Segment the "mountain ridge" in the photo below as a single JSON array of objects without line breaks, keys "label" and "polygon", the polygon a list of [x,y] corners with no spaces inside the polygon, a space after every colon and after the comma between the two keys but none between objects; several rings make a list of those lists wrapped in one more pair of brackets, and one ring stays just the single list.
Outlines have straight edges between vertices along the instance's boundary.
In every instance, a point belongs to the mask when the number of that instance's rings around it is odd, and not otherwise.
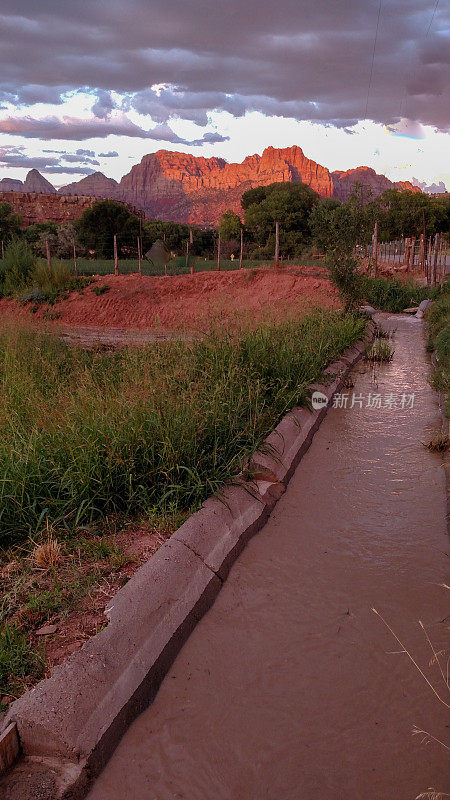
[{"label": "mountain ridge", "polygon": [[[208,158],[175,151],[161,150],[146,155],[118,182],[99,171],[58,189],[58,194],[64,196],[82,196],[112,198],[129,203],[144,211],[145,216],[180,222],[214,226],[228,208],[241,214],[241,195],[248,189],[276,182],[305,183],[323,197],[334,197],[340,200],[347,200],[356,184],[360,184],[366,196],[376,196],[389,188],[421,192],[420,188],[409,182],[392,182],[385,176],[366,166],[332,172],[327,168],[306,157],[301,147],[295,145],[285,148],[267,147],[262,154],[249,155],[241,162],[228,162],[224,159],[214,156]],[[31,170],[24,183],[8,178],[0,180],[0,190],[7,191],[9,186],[15,191],[20,191],[19,184],[23,186],[22,192],[56,193],[56,189],[36,170]]]}]

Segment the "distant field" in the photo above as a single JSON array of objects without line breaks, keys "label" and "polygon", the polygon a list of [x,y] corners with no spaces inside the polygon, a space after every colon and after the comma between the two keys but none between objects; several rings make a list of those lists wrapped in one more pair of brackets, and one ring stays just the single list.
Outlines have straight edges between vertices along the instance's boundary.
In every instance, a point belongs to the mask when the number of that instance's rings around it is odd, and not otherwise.
[{"label": "distant field", "polygon": [[[176,275],[189,274],[191,262],[196,272],[208,271],[217,269],[217,260],[209,260],[198,257],[191,258],[187,270],[186,268],[185,257],[179,257],[170,261],[167,267],[167,275]],[[81,275],[101,275],[114,274],[114,260],[92,260],[78,258],[78,270]],[[138,272],[138,259],[133,259],[119,260],[119,274],[128,274]],[[142,265],[142,274],[149,276],[164,275],[164,268],[154,264],[143,258]],[[255,268],[272,265],[274,261],[262,260],[243,260],[243,268]],[[235,270],[239,268],[238,260],[233,261],[221,259],[221,271]],[[297,263],[307,266],[317,266],[321,263],[316,259],[306,258],[298,258]],[[73,259],[61,260],[73,269]],[[292,261],[282,263],[289,264],[296,263]]]}]

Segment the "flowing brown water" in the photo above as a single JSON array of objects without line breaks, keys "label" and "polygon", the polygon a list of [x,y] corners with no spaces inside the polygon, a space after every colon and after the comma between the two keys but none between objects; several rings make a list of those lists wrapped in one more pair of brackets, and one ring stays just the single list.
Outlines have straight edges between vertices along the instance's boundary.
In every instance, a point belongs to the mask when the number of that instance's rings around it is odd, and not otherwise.
[{"label": "flowing brown water", "polygon": [[[135,721],[90,793],[90,800],[325,800],[411,800],[429,787],[450,791],[445,750],[433,741],[426,746],[411,732],[414,724],[449,744],[448,715],[410,663],[370,607],[377,607],[432,677],[438,675],[436,667],[427,667],[430,654],[417,620],[422,619],[437,647],[445,645],[449,594],[439,585],[449,579],[442,460],[422,446],[437,423],[435,399],[425,379],[428,371],[421,324],[416,320],[384,318],[384,326],[396,325],[394,361],[378,370],[377,385],[368,366],[358,368],[349,394],[364,395],[363,408],[332,409],[264,529],[251,542],[235,564],[216,601],[190,637],[164,681],[154,703]],[[414,394],[414,408],[366,408],[368,392],[386,394]]]}]

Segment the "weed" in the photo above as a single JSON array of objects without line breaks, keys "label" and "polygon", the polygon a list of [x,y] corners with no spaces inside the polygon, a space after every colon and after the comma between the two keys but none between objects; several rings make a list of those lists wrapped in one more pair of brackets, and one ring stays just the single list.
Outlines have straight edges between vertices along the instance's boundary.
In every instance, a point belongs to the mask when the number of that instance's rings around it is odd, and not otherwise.
[{"label": "weed", "polygon": [[382,339],[375,339],[373,343],[368,345],[366,349],[365,356],[366,360],[372,363],[390,362],[392,359],[394,354],[394,350],[388,342]]},{"label": "weed", "polygon": [[42,569],[53,569],[62,561],[62,556],[61,545],[49,530],[47,533],[47,538],[43,543],[36,545],[32,553],[32,559],[36,566]]},{"label": "weed", "polygon": [[435,297],[439,295],[440,291],[440,286],[433,289],[422,287],[412,282],[403,282],[396,278],[376,278],[363,275],[361,278],[361,289],[366,302],[376,308],[394,313],[399,313],[405,308],[412,305],[417,305],[423,300],[429,297]]},{"label": "weed", "polygon": [[7,695],[14,691],[14,687],[18,679],[24,679],[28,677],[37,678],[41,677],[43,673],[44,663],[42,652],[32,649],[24,635],[14,626],[5,625],[0,631],[0,694]]},{"label": "weed", "polygon": [[110,288],[108,284],[102,284],[100,285],[96,285],[92,287],[92,291],[95,295],[99,296],[109,291]]},{"label": "weed", "polygon": [[450,418],[450,283],[447,282],[442,294],[432,305],[425,316],[428,328],[428,349],[435,352],[436,365],[430,381],[435,390],[443,393],[446,397],[446,415]]},{"label": "weed", "polygon": [[441,433],[438,433],[430,440],[426,446],[430,451],[435,452],[444,452],[448,449],[449,445],[449,437]]}]

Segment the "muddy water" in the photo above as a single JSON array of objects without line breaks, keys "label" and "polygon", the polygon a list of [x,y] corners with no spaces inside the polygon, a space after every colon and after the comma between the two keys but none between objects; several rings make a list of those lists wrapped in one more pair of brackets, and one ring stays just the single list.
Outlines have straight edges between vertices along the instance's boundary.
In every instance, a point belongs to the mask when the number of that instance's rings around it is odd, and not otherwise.
[{"label": "muddy water", "polygon": [[[447,541],[444,522],[444,481],[440,458],[422,447],[436,419],[435,399],[425,380],[428,366],[423,347],[421,323],[398,317],[393,324],[385,316],[384,323],[396,325],[394,362],[380,369],[375,385],[369,369],[360,367],[350,392],[366,397],[370,393],[414,394],[414,408],[332,409],[265,528],[250,543],[233,568],[214,605],[195,630],[167,676],[153,705],[133,724],[89,795],[90,800],[315,800],[410,800],[429,787],[450,791],[444,750],[433,741],[426,746],[410,732],[414,724],[449,743],[448,714],[433,696],[371,609],[375,605],[428,671],[429,653],[417,621],[423,619],[436,646],[444,645],[448,595],[439,585],[448,578]],[[435,666],[427,674],[437,676]]]}]

